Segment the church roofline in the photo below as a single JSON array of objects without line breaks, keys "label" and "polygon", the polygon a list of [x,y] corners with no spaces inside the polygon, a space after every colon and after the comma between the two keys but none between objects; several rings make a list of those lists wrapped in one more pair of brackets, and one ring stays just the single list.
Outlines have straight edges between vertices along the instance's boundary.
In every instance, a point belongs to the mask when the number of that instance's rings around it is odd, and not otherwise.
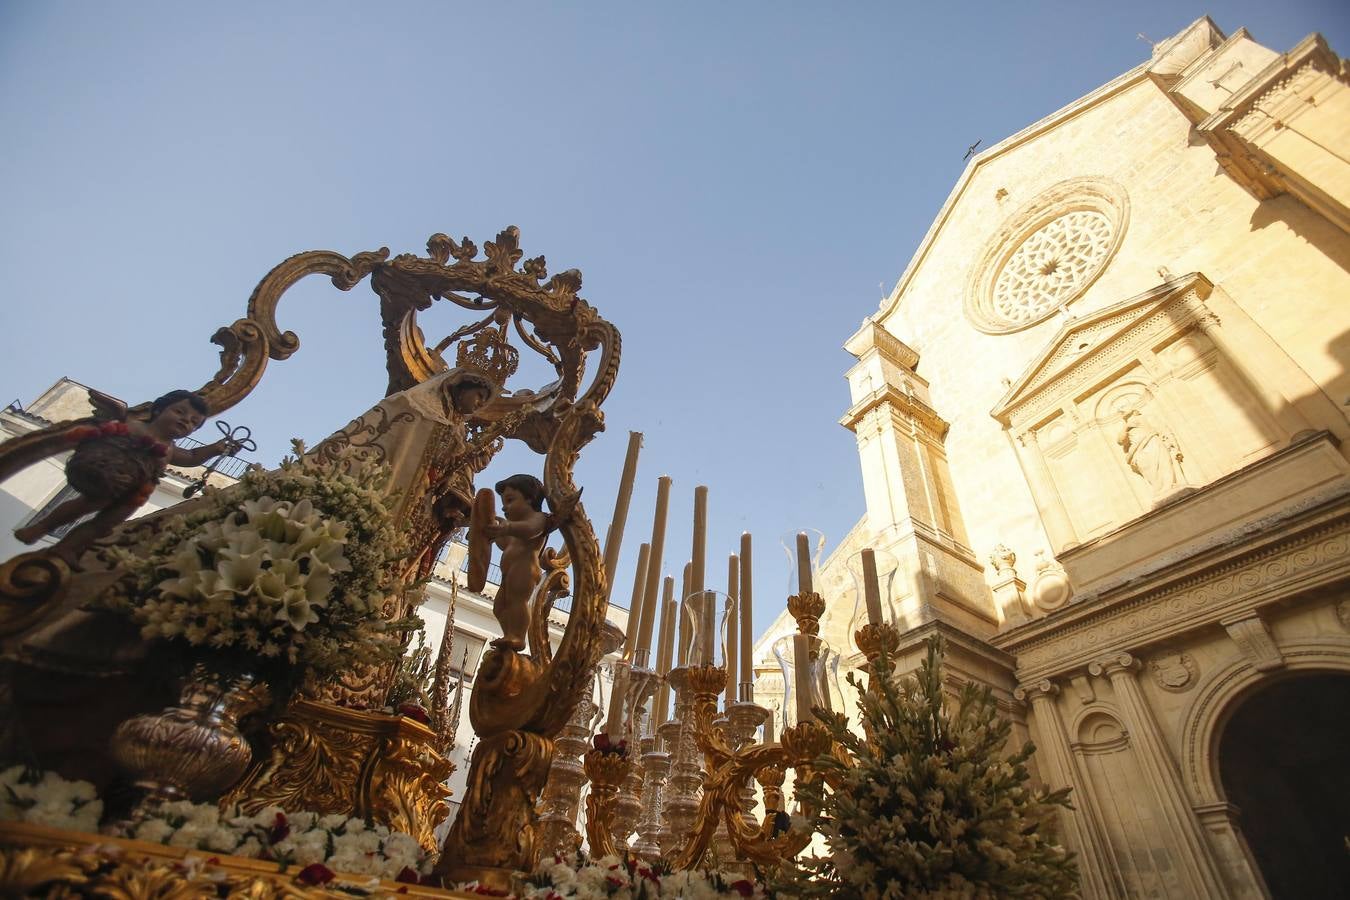
[{"label": "church roofline", "polygon": [[909,284],[923,263],[930,249],[979,168],[994,159],[1036,138],[1147,79],[1150,69],[1159,56],[1198,26],[1206,25],[1220,31],[1208,16],[1204,16],[1156,46],[1151,57],[1132,69],[974,156],[970,161],[935,218],[894,288],[871,318],[882,325],[896,312]]}]

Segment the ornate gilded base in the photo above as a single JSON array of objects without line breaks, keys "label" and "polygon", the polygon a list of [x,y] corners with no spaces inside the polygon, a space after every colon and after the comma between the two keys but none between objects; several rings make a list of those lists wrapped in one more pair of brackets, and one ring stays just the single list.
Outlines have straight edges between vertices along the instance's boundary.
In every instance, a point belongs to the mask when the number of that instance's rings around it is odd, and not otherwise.
[{"label": "ornate gilded base", "polygon": [[436,872],[452,883],[476,880],[494,889],[509,889],[512,877],[518,871],[533,871],[536,861],[537,800],[546,781],[553,754],[553,741],[529,732],[513,731],[484,738],[477,744],[471,760],[466,792],[462,806],[444,844]]},{"label": "ornate gilded base", "polygon": [[478,895],[429,887],[383,881],[373,884],[370,876],[340,874],[326,886],[308,885],[300,877],[300,866],[278,868],[275,862],[217,855],[151,843],[10,822],[0,823],[0,897],[139,898],[169,898],[246,897],[255,900],[304,900],[353,896],[342,888],[349,887],[368,895],[432,898],[470,898]]},{"label": "ornate gilded base", "polygon": [[221,800],[223,806],[237,803],[246,812],[255,812],[271,804],[290,810],[345,814],[368,819],[413,836],[431,852],[437,850],[433,831],[448,814],[446,781],[455,767],[435,750],[435,733],[428,727],[408,718],[348,709],[302,699],[294,703],[283,718],[269,726],[270,752],[257,759],[241,783]]}]

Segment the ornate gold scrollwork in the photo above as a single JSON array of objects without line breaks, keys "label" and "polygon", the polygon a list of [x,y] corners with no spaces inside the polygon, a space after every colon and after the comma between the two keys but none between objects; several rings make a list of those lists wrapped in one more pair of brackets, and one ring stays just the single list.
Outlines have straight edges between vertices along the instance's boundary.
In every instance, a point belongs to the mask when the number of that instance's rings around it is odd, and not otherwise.
[{"label": "ornate gold scrollwork", "polygon": [[42,826],[0,822],[0,893],[1,897],[88,898],[92,900],[214,900],[219,897],[246,898],[253,900],[334,900],[356,896],[394,896],[418,898],[473,898],[473,894],[425,886],[376,881],[367,876],[332,873],[336,879],[323,885],[305,878],[305,866],[279,866],[271,861],[208,854],[198,851],[100,835],[76,833]]},{"label": "ornate gold scrollwork", "polygon": [[270,754],[257,760],[241,782],[221,800],[222,807],[237,804],[246,813],[254,813],[272,804],[288,810],[358,815],[411,835],[430,851],[436,851],[434,831],[448,813],[446,781],[455,767],[435,750],[436,736],[430,729],[411,719],[343,708],[311,700],[295,701],[284,717],[269,727]]},{"label": "ornate gold scrollwork", "polygon": [[457,881],[477,880],[492,887],[507,887],[513,872],[525,868],[519,861],[534,859],[537,818],[535,802],[545,782],[553,753],[552,741],[537,734],[521,731],[512,731],[480,739],[470,763],[470,777],[462,807],[446,839],[437,872]]},{"label": "ornate gold scrollwork", "polygon": [[598,856],[617,855],[619,851],[611,829],[614,816],[614,806],[618,790],[630,773],[631,763],[627,754],[603,751],[594,749],[587,752],[583,758],[584,771],[592,786],[586,801],[586,832],[592,855]]}]

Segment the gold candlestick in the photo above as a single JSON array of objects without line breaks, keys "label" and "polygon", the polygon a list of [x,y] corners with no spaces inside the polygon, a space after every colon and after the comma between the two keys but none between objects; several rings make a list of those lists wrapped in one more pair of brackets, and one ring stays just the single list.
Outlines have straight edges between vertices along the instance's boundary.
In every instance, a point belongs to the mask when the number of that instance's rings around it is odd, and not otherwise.
[{"label": "gold candlestick", "polygon": [[591,789],[586,802],[586,833],[592,856],[618,855],[619,851],[612,834],[614,804],[619,787],[628,776],[630,764],[627,754],[622,752],[593,749],[587,752],[583,760],[584,770],[591,784]]}]

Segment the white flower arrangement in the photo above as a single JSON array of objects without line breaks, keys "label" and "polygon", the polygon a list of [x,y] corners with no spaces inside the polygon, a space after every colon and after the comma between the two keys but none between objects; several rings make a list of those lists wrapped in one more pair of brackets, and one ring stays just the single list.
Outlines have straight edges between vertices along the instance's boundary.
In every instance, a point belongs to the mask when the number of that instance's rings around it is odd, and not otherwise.
[{"label": "white flower arrangement", "polygon": [[157,805],[137,824],[114,832],[119,836],[220,854],[272,860],[284,865],[305,867],[320,865],[336,872],[412,882],[429,872],[433,858],[410,835],[341,814],[322,815],[311,812],[287,813],[278,807],[268,807],[253,815],[223,812],[215,804],[180,801]]},{"label": "white flower arrangement", "polygon": [[[275,805],[250,816],[220,809],[215,804],[182,801],[157,804],[132,826],[115,825],[104,829],[107,834],[215,854],[269,860],[288,866],[321,867],[330,871],[319,874],[319,881],[329,881],[334,872],[412,882],[429,873],[434,858],[410,835],[341,814],[323,815],[311,812],[287,813]],[[92,784],[82,781],[71,782],[52,772],[37,772],[17,765],[0,773],[0,821],[14,821],[97,834],[103,807]]]},{"label": "white flower arrangement", "polygon": [[92,784],[84,781],[70,782],[50,772],[42,773],[18,765],[0,772],[0,821],[14,821],[84,832],[96,832],[103,807]]},{"label": "white flower arrangement", "polygon": [[358,663],[390,661],[402,655],[401,633],[419,624],[416,619],[386,623],[381,615],[384,598],[400,590],[396,563],[403,549],[387,504],[388,467],[368,465],[348,467],[345,452],[321,459],[304,455],[304,446],[296,441],[296,457],[284,460],[277,471],[249,470],[234,487],[208,492],[198,507],[169,521],[147,549],[119,552],[120,560],[132,574],[108,603],[140,625],[143,637],[166,639],[244,657],[244,666],[297,666],[321,676]]},{"label": "white flower arrangement", "polygon": [[[607,856],[592,861],[579,854],[569,861],[558,855],[544,862],[513,896],[535,900],[660,900],[716,900],[720,898],[763,898],[767,896],[762,888],[752,881],[706,871],[671,871],[660,863],[651,865],[632,858],[624,859],[617,856]],[[471,882],[465,889],[482,893],[492,893]]]}]

